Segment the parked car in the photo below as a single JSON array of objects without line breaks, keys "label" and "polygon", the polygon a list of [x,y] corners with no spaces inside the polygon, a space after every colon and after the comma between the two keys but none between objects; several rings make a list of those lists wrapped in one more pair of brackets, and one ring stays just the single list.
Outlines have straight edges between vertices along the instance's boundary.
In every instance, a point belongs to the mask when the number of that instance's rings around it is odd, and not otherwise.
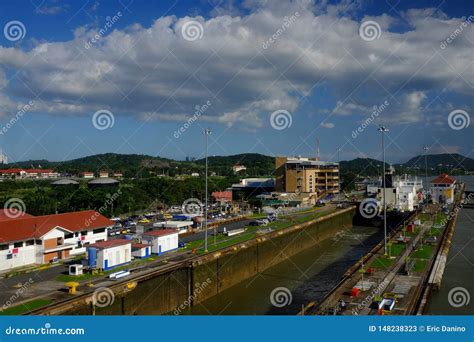
[{"label": "parked car", "polygon": [[146,224],[151,222],[150,220],[146,218],[143,218],[139,220],[138,223],[141,224]]},{"label": "parked car", "polygon": [[179,241],[178,244],[178,248],[184,248],[186,245],[186,243],[182,241]]}]

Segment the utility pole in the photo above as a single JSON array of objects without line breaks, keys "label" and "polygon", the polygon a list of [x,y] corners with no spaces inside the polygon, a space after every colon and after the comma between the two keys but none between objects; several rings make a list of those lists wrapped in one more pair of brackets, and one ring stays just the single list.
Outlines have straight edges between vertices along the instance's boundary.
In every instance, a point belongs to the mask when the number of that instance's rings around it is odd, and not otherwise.
[{"label": "utility pole", "polygon": [[[425,152],[425,181],[426,191],[428,187],[427,186],[428,182],[427,175],[427,152],[429,149],[429,147],[428,146],[424,146],[423,149]],[[425,200],[426,204],[428,199],[426,195],[427,193],[425,190]]]},{"label": "utility pole", "polygon": [[379,125],[379,127],[378,131],[382,133],[382,145],[383,167],[382,181],[383,193],[383,199],[384,221],[384,254],[387,255],[387,224],[386,213],[387,209],[386,204],[386,196],[385,192],[386,192],[385,170],[385,152],[384,137],[385,133],[389,131],[386,127]]},{"label": "utility pole", "polygon": [[211,131],[208,127],[204,130],[205,138],[205,147],[206,151],[205,158],[205,252],[208,252],[208,137],[211,133]]}]

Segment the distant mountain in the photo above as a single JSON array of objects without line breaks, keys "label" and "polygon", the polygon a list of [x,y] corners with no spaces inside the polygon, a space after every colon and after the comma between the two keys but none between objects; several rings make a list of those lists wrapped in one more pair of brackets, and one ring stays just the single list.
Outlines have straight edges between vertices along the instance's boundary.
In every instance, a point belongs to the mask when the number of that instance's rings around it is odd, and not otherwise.
[{"label": "distant mountain", "polygon": [[[444,154],[426,155],[426,162],[428,169],[434,170],[445,169],[445,170],[462,171],[466,170],[470,171],[474,171],[474,159],[468,158],[456,153],[454,154],[449,154],[448,153]],[[405,163],[400,165],[406,168],[418,168],[424,170],[425,168],[425,155],[421,155],[412,158]]]},{"label": "distant mountain", "polygon": [[[275,158],[273,157],[255,153],[246,153],[227,156],[212,156],[208,157],[208,164],[211,169],[219,171],[224,174],[231,172],[232,166],[237,165],[244,165],[247,169],[244,174],[257,176],[258,175],[269,175],[273,174],[275,166]],[[205,159],[200,159],[195,161],[196,164],[201,165],[205,165]]]},{"label": "distant mountain", "polygon": [[[82,171],[94,171],[105,170],[111,172],[118,171],[123,172],[126,177],[134,177],[149,176],[155,174],[166,174],[172,176],[178,174],[188,174],[192,172],[204,173],[205,158],[193,161],[178,161],[170,159],[146,155],[106,153],[60,162],[52,162],[45,160],[34,160],[12,163],[4,166],[3,168],[13,168],[17,167],[28,168],[52,168],[59,172],[76,174]],[[271,176],[274,171],[275,161],[274,157],[264,155],[256,153],[245,153],[228,156],[210,156],[208,159],[210,171],[214,171],[219,175],[233,175],[232,166],[237,164],[244,165],[247,169],[240,174],[244,176]],[[474,171],[474,159],[468,158],[458,154],[439,154],[426,156],[428,167],[428,174],[433,175],[445,172],[452,174],[463,174],[467,171]],[[351,161],[340,161],[341,175],[362,176],[379,176],[383,165],[381,161],[369,158],[356,158]],[[397,174],[425,174],[425,155],[412,158],[405,163],[394,164]],[[390,167],[387,162],[386,168]]]},{"label": "distant mountain", "polygon": [[[340,161],[340,170],[342,174],[347,173],[352,173],[357,175],[366,176],[373,176],[380,175],[382,168],[383,162],[375,159],[367,158],[358,158],[348,161]],[[390,165],[386,162],[386,168],[388,169]]]}]

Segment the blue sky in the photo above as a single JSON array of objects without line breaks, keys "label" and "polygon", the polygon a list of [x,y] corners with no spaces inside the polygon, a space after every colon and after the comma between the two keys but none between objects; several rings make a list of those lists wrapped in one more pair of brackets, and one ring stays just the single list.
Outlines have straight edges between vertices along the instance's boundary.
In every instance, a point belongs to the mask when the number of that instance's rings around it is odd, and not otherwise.
[{"label": "blue sky", "polygon": [[210,154],[217,155],[256,152],[272,155],[315,155],[318,140],[322,159],[330,160],[345,159],[360,157],[380,158],[380,135],[377,124],[387,125],[387,158],[394,162],[404,161],[422,152],[425,145],[434,153],[458,152],[473,158],[472,125],[474,73],[472,55],[474,39],[472,1],[417,1],[415,8],[412,1],[217,1],[53,1],[49,0],[7,1],[0,3],[0,108],[0,146],[11,160],[43,159],[64,160],[105,152],[150,154],[177,159],[203,156],[203,128],[211,127]]}]

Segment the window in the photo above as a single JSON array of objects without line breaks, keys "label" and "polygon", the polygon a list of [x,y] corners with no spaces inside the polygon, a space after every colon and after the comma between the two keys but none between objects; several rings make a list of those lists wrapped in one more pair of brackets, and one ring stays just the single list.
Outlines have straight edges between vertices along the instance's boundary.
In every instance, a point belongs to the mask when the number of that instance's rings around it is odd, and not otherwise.
[{"label": "window", "polygon": [[40,240],[35,240],[36,245],[42,245],[42,241]]},{"label": "window", "polygon": [[81,231],[81,236],[86,236],[87,235],[87,231]]},{"label": "window", "polygon": [[74,234],[72,233],[68,233],[64,235],[65,240],[66,239],[69,239],[74,237]]},{"label": "window", "polygon": [[23,246],[23,242],[15,242],[14,244],[14,248],[24,247]]},{"label": "window", "polygon": [[106,229],[104,228],[101,228],[93,230],[93,234],[97,234],[105,232]]},{"label": "window", "polygon": [[31,246],[35,244],[35,240],[30,240],[26,241],[26,246]]},{"label": "window", "polygon": [[8,250],[9,249],[9,245],[7,244],[2,244],[4,245],[0,245],[0,250]]}]

